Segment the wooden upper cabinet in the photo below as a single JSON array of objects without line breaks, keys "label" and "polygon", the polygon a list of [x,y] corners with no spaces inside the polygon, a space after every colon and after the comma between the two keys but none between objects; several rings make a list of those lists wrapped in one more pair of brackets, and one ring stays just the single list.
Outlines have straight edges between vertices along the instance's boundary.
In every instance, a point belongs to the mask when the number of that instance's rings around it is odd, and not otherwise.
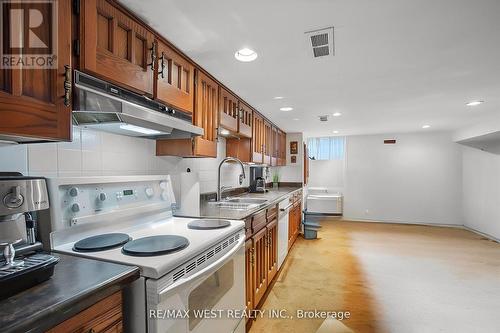
[{"label": "wooden upper cabinet", "polygon": [[194,156],[217,157],[217,140],[218,108],[219,98],[218,100],[219,87],[217,83],[201,71],[197,71],[196,78],[195,103],[194,124],[204,129],[204,136],[194,137]]},{"label": "wooden upper cabinet", "polygon": [[253,113],[251,108],[245,103],[241,101],[239,103],[238,132],[238,134],[242,137],[252,138],[252,129]]},{"label": "wooden upper cabinet", "polygon": [[[67,141],[71,140],[71,71],[72,67],[71,58],[71,0],[61,0],[56,2],[58,14],[57,18],[58,22],[57,33],[52,37],[57,38],[57,50],[57,66],[50,69],[30,68],[26,66],[14,69],[0,68],[0,135],[12,136],[14,140],[25,141],[62,140]],[[25,17],[32,5],[42,12],[43,17],[48,18],[52,16],[50,3],[10,3],[11,9],[24,9]],[[51,23],[46,23],[37,28],[38,38],[47,45],[55,42],[49,33],[53,27]],[[4,45],[22,45],[21,37],[16,41],[10,39],[12,35],[9,30],[9,16],[5,15],[2,22],[4,29]],[[28,36],[26,30],[25,39],[26,41]],[[69,85],[64,86],[67,79]]]},{"label": "wooden upper cabinet", "polygon": [[87,0],[81,1],[80,30],[80,43],[81,47],[80,64],[80,69],[137,92],[153,96],[153,75],[156,62],[156,47],[153,34],[145,27],[117,7],[114,2],[103,0]]},{"label": "wooden upper cabinet", "polygon": [[272,129],[272,136],[271,159],[271,164],[272,166],[276,166],[278,165],[278,161],[279,141],[278,130],[277,128],[273,126]]},{"label": "wooden upper cabinet", "polygon": [[219,105],[219,126],[224,128],[234,133],[238,132],[239,105],[237,97],[232,94],[222,87],[220,88]]},{"label": "wooden upper cabinet", "polygon": [[156,156],[163,156],[200,157],[217,157],[217,137],[218,109],[218,99],[219,87],[217,83],[201,71],[195,70],[195,98],[194,105],[193,124],[204,129],[204,134],[190,139],[161,139],[156,141]]},{"label": "wooden upper cabinet", "polygon": [[257,163],[263,163],[263,158],[264,140],[265,136],[264,131],[264,121],[263,117],[258,114],[257,112],[253,112],[253,130],[252,128],[253,133],[252,138],[252,162]]},{"label": "wooden upper cabinet", "polygon": [[264,138],[263,159],[263,163],[266,164],[270,165],[271,163],[271,157],[273,144],[272,141],[272,126],[269,122],[265,121],[264,122]]},{"label": "wooden upper cabinet", "polygon": [[154,80],[155,84],[155,98],[172,107],[192,114],[194,107],[194,66],[171,48],[161,41],[157,41],[157,64],[155,67],[156,79]]},{"label": "wooden upper cabinet", "polygon": [[278,138],[277,147],[277,164],[278,166],[282,166],[286,165],[286,133],[278,129],[277,134]]}]

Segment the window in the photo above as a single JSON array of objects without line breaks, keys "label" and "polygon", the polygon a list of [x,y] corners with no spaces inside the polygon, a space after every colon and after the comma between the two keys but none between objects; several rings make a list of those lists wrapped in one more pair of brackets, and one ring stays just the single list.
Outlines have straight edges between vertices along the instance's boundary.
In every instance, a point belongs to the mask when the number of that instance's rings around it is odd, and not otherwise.
[{"label": "window", "polygon": [[310,159],[317,160],[343,160],[345,153],[345,137],[319,137],[315,138],[309,138],[307,143],[308,149],[308,154]]}]

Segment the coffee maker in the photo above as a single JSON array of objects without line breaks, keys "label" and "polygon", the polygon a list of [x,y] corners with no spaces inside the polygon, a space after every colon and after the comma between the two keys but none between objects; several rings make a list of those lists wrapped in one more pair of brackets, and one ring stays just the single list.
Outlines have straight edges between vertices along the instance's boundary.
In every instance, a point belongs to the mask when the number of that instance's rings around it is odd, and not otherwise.
[{"label": "coffee maker", "polygon": [[0,300],[8,297],[46,280],[52,276],[55,264],[60,260],[56,257],[42,252],[43,244],[38,240],[37,231],[37,212],[46,210],[50,207],[45,179],[41,177],[27,177],[19,173],[0,173],[0,250],[3,250],[3,258],[0,258]]},{"label": "coffee maker", "polygon": [[250,169],[250,174],[249,191],[253,193],[262,193],[266,192],[266,183],[264,175],[264,167],[260,166],[251,166]]}]

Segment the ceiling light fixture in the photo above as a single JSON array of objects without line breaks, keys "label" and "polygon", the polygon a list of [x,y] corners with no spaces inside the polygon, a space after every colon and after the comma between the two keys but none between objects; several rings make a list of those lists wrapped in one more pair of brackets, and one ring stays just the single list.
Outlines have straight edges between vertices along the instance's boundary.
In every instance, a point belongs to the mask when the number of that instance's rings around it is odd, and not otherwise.
[{"label": "ceiling light fixture", "polygon": [[427,129],[431,127],[430,125],[423,125],[422,127],[423,129]]},{"label": "ceiling light fixture", "polygon": [[476,100],[478,101],[471,101],[465,104],[468,106],[477,106],[485,102],[481,100]]},{"label": "ceiling light fixture", "polygon": [[298,118],[293,118],[294,122],[295,121],[301,120]]},{"label": "ceiling light fixture", "polygon": [[342,113],[338,112],[337,112],[333,113],[334,118],[335,117],[338,117],[342,115]]},{"label": "ceiling light fixture", "polygon": [[235,53],[235,58],[240,61],[243,62],[250,62],[255,60],[258,56],[256,52],[248,48],[244,48],[239,50]]},{"label": "ceiling light fixture", "polygon": [[272,98],[275,100],[280,100],[285,98],[282,96],[277,96]]},{"label": "ceiling light fixture", "polygon": [[284,112],[291,111],[294,109],[292,107],[282,107],[281,106],[280,111],[286,111]]},{"label": "ceiling light fixture", "polygon": [[334,134],[338,134],[340,132],[338,130],[334,130],[333,132]]}]

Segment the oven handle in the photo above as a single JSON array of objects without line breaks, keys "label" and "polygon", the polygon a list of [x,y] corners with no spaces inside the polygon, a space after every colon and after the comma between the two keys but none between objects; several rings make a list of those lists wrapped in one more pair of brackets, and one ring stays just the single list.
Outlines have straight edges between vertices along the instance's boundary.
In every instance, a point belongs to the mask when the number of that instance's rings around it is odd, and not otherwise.
[{"label": "oven handle", "polygon": [[285,211],[286,211],[291,207],[293,206],[293,203],[290,204],[284,208],[280,208],[280,211],[284,212]]},{"label": "oven handle", "polygon": [[170,285],[164,289],[160,291],[158,297],[159,303],[161,303],[166,295],[168,293],[172,290],[176,288],[180,285],[187,283],[196,279],[204,275],[214,272],[224,265],[226,261],[230,258],[244,245],[245,239],[244,234],[243,234],[233,248],[218,260],[200,271],[187,278],[183,278]]}]

